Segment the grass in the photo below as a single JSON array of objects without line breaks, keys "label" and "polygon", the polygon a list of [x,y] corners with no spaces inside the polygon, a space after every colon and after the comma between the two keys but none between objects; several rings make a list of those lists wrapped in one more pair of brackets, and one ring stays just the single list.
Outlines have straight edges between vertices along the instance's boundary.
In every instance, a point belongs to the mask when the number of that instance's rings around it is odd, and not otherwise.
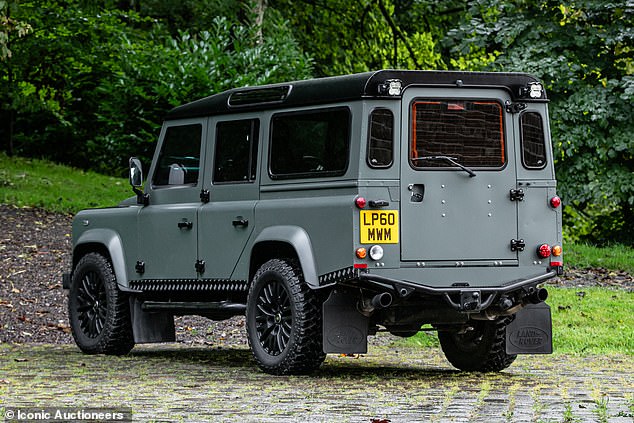
[{"label": "grass", "polygon": [[613,245],[605,247],[600,247],[584,244],[566,244],[564,247],[564,261],[567,266],[579,268],[606,268],[612,270],[622,270],[634,275],[634,249],[623,245]]},{"label": "grass", "polygon": [[0,152],[0,203],[42,208],[53,212],[74,213],[82,209],[115,206],[124,199],[134,195],[126,179],[106,176],[51,163],[43,160],[9,157]]},{"label": "grass", "polygon": [[[562,288],[548,287],[549,297],[548,302],[551,307],[553,323],[553,347],[556,354],[586,355],[593,354],[599,355],[618,354],[634,355],[634,318],[632,314],[634,307],[634,293],[621,290],[613,290],[602,288],[586,288],[582,290]],[[423,347],[435,347],[439,345],[435,332],[421,332],[415,336],[402,341],[408,344]]]}]

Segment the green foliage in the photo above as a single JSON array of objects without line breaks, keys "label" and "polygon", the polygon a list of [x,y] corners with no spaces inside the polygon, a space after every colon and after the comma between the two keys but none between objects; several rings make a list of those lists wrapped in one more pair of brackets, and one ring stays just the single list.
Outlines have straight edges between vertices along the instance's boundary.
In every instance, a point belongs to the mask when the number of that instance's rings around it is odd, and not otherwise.
[{"label": "green foliage", "polygon": [[410,16],[428,17],[427,12],[433,1],[418,2],[385,0],[364,0],[356,2],[329,0],[323,2],[280,0],[270,0],[269,5],[281,13],[290,22],[296,36],[305,50],[310,51],[315,59],[316,74],[324,76],[345,74],[387,68],[422,69],[439,69],[446,68],[436,44],[438,38],[434,27],[420,24]]},{"label": "green foliage", "polygon": [[453,52],[463,57],[475,52],[498,57],[485,69],[531,72],[543,80],[551,99],[551,119],[560,194],[573,209],[567,213],[566,223],[573,240],[587,240],[600,243],[610,241],[634,243],[634,139],[631,135],[634,131],[634,75],[634,8],[606,0],[579,1],[569,6],[554,0],[538,2],[490,0],[477,0],[471,3],[464,24],[450,32],[448,39],[454,45]]},{"label": "green foliage", "polygon": [[310,58],[302,53],[282,20],[272,12],[263,27],[237,25],[225,18],[215,18],[207,30],[194,33],[182,31],[173,38],[164,26],[133,11],[107,10],[94,5],[84,8],[77,4],[56,0],[48,0],[43,8],[41,4],[24,3],[19,10],[34,28],[34,32],[14,46],[18,54],[10,65],[0,69],[2,97],[8,99],[3,105],[2,121],[12,123],[12,113],[17,113],[15,124],[16,152],[31,156],[43,156],[55,160],[110,173],[123,169],[128,156],[134,155],[149,159],[164,114],[173,107],[233,87],[307,78],[311,76],[312,66]]},{"label": "green foliage", "polygon": [[111,177],[68,167],[41,160],[9,157],[0,152],[0,203],[21,206],[38,207],[52,212],[73,213],[86,208],[106,207],[115,206],[123,200],[134,195],[126,179]]}]

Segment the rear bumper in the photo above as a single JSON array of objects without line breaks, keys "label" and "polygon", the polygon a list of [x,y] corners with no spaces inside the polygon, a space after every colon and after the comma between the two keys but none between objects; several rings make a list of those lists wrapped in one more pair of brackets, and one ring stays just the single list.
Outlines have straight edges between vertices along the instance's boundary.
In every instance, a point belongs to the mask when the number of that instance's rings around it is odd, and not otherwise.
[{"label": "rear bumper", "polygon": [[494,300],[502,295],[523,289],[529,289],[555,276],[559,273],[557,269],[549,269],[546,273],[529,278],[512,281],[502,286],[486,287],[453,286],[439,288],[404,280],[399,280],[368,273],[360,273],[358,279],[361,283],[365,283],[382,290],[394,292],[397,297],[406,298],[415,292],[431,296],[441,296],[453,309],[463,312],[478,312],[484,310],[493,304]]}]

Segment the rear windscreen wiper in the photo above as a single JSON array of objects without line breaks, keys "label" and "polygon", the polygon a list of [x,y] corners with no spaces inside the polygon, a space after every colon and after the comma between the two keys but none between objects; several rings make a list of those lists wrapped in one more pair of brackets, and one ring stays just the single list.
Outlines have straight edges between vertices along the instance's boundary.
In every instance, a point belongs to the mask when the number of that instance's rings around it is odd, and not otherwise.
[{"label": "rear windscreen wiper", "polygon": [[468,173],[470,177],[475,177],[476,173],[472,170],[465,166],[457,162],[457,158],[453,157],[446,156],[440,155],[435,156],[427,156],[412,158],[413,161],[420,161],[424,160],[435,161],[444,161],[449,163],[463,170]]}]

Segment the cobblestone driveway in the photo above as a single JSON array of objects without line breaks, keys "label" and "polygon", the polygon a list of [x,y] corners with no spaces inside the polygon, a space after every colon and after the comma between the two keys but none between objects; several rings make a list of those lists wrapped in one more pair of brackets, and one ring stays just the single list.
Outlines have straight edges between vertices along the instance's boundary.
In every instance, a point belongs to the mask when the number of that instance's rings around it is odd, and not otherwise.
[{"label": "cobblestone driveway", "polygon": [[373,421],[410,422],[446,421],[469,422],[632,422],[634,414],[634,363],[631,357],[522,356],[505,372],[494,374],[468,374],[454,371],[436,349],[391,348],[372,345],[369,354],[356,358],[330,355],[324,366],[312,376],[292,377],[273,377],[258,371],[246,348],[185,347],[174,344],[138,346],[126,357],[86,356],[70,345],[16,345],[0,344],[0,406],[60,407],[69,406],[114,407],[132,407],[135,421],[369,422]]}]

